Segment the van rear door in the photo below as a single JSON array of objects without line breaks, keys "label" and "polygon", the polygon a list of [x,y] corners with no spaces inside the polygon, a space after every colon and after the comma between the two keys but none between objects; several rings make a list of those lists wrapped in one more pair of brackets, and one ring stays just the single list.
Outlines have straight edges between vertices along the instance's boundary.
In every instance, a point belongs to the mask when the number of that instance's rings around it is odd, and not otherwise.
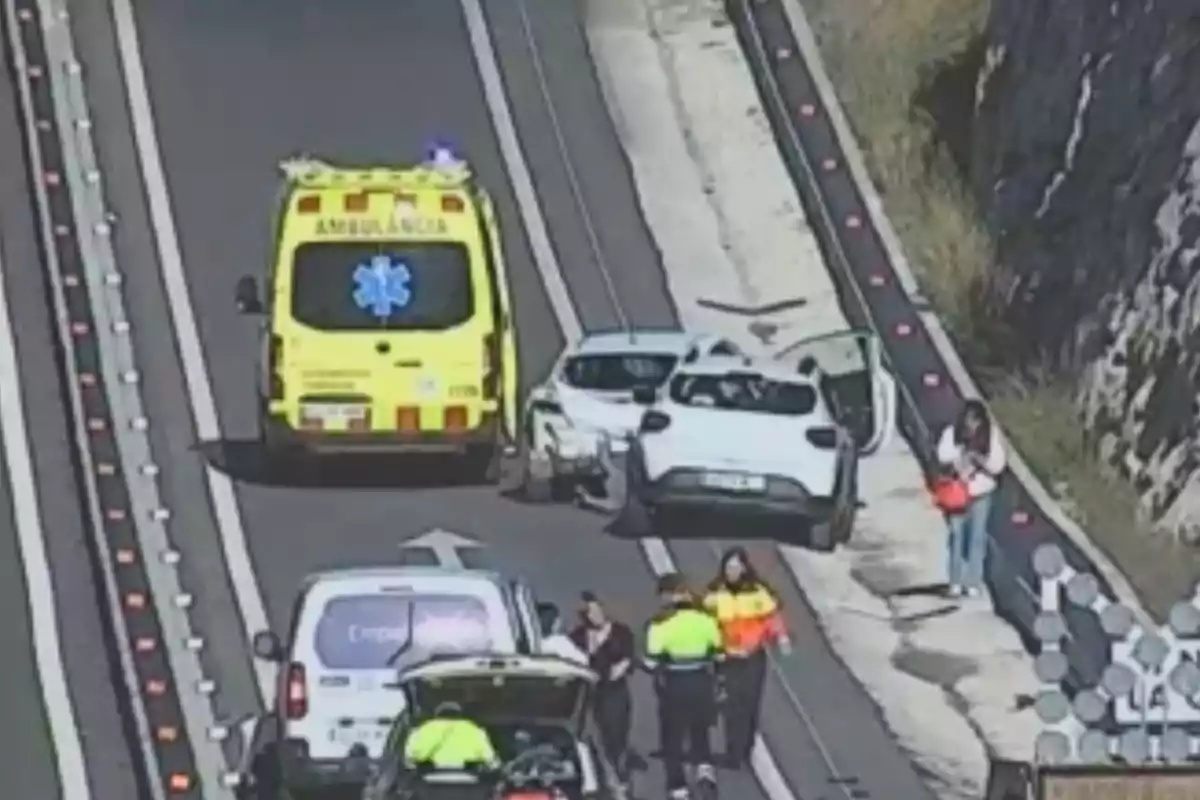
[{"label": "van rear door", "polygon": [[403,694],[390,686],[402,669],[441,653],[486,651],[503,643],[492,641],[495,630],[508,630],[508,620],[494,620],[495,613],[482,599],[468,595],[423,593],[399,581],[367,583],[334,594],[315,587],[303,620],[295,635],[295,657],[307,667],[309,748],[314,758],[344,758],[354,744],[363,744],[372,758],[380,756],[391,723],[405,709]]}]

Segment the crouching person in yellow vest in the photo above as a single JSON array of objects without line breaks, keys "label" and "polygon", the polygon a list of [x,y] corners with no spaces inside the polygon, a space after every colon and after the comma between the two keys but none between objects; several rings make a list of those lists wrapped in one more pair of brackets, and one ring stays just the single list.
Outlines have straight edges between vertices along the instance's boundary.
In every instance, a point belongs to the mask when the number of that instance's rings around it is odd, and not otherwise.
[{"label": "crouching person in yellow vest", "polygon": [[485,728],[468,718],[459,704],[451,702],[438,704],[433,716],[413,729],[407,738],[404,749],[404,760],[407,767],[437,771],[460,771],[469,769],[492,770],[500,766],[499,759],[489,735]]}]

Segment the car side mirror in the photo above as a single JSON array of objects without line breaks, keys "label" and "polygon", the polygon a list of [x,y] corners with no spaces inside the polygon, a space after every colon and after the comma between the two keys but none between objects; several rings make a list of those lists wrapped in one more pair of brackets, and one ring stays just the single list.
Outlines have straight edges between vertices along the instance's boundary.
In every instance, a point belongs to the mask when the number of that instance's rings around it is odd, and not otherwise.
[{"label": "car side mirror", "polygon": [[652,405],[656,402],[657,394],[655,388],[648,386],[638,386],[633,389],[632,398],[635,404],[646,406]]},{"label": "car side mirror", "polygon": [[259,295],[257,281],[252,276],[244,276],[237,281],[235,292],[235,303],[239,312],[245,314],[259,314],[263,312],[264,308],[262,300]]},{"label": "car side mirror", "polygon": [[260,631],[253,636],[252,647],[255,657],[261,660],[276,663],[283,661],[283,647],[277,635],[269,631]]}]

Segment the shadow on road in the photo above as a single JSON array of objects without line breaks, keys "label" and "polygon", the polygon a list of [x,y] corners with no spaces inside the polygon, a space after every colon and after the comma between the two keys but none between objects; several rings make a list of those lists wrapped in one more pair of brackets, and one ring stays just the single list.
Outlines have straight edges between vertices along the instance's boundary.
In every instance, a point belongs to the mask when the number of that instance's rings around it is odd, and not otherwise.
[{"label": "shadow on road", "polygon": [[212,467],[238,481],[265,486],[328,489],[424,489],[491,485],[484,466],[461,458],[424,455],[412,457],[369,455],[331,456],[275,461],[269,459],[258,440],[219,440],[202,442],[194,447]]},{"label": "shadow on road", "polygon": [[709,511],[705,512],[660,512],[656,515],[652,531],[640,525],[630,524],[619,512],[605,528],[608,533],[617,538],[629,540],[652,536],[669,541],[719,541],[723,543],[736,542],[770,542],[774,544],[808,548],[810,544],[810,534],[807,524],[799,520],[782,518],[756,517],[752,519]]}]

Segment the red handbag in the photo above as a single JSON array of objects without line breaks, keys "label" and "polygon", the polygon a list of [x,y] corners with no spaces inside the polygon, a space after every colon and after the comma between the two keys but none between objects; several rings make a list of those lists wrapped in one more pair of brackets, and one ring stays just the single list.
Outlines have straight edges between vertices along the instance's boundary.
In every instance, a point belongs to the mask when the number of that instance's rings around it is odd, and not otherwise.
[{"label": "red handbag", "polygon": [[970,496],[967,483],[959,478],[942,476],[934,479],[931,483],[929,488],[935,505],[943,512],[947,514],[958,514],[964,512],[970,504]]}]

